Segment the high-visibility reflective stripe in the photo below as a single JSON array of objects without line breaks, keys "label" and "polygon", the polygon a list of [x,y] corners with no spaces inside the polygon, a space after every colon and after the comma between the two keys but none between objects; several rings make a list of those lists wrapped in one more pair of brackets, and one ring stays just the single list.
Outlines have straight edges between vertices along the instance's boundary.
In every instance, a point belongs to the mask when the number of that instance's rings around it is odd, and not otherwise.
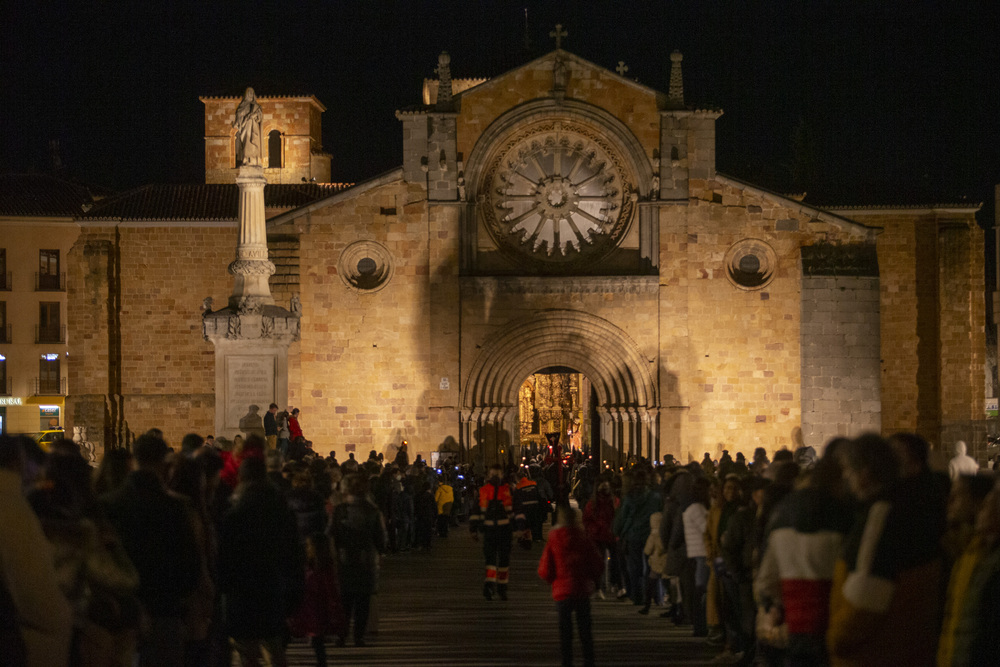
[{"label": "high-visibility reflective stripe", "polygon": [[488,526],[507,525],[510,523],[509,519],[491,520],[488,519],[483,522],[483,525]]}]

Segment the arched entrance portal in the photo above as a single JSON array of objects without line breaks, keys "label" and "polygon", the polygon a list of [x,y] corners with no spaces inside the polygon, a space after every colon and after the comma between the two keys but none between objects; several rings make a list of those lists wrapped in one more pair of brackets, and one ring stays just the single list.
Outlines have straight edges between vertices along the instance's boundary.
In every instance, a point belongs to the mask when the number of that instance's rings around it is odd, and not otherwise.
[{"label": "arched entrance portal", "polygon": [[463,446],[470,449],[478,446],[485,464],[509,456],[508,447],[520,445],[519,392],[525,379],[546,369],[561,368],[572,369],[586,376],[592,386],[599,431],[595,436],[604,448],[623,456],[633,454],[659,458],[658,430],[659,410],[657,386],[654,380],[655,360],[644,358],[635,343],[625,332],[606,320],[583,312],[568,310],[547,310],[510,322],[485,341],[466,379],[463,395],[462,420]]}]

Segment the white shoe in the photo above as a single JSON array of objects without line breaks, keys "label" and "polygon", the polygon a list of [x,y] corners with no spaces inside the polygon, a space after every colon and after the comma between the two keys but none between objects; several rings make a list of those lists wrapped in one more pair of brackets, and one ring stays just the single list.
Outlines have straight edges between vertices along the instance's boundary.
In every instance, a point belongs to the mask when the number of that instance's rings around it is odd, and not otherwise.
[{"label": "white shoe", "polygon": [[604,591],[600,588],[597,592],[597,597],[601,600],[606,600],[606,596]]}]

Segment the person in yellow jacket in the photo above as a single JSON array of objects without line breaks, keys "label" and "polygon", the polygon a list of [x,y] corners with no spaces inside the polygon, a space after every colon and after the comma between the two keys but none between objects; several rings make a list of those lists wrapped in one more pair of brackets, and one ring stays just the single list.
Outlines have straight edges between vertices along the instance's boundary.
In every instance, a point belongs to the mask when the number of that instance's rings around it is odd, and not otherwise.
[{"label": "person in yellow jacket", "polygon": [[441,479],[435,492],[435,501],[437,505],[437,530],[439,537],[447,537],[454,499],[454,491],[446,477]]}]

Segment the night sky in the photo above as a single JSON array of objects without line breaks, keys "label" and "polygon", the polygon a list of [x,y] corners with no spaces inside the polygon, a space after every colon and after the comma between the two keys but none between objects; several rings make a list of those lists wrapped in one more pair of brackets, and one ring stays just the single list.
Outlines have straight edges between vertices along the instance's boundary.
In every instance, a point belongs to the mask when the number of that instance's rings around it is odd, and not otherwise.
[{"label": "night sky", "polygon": [[493,76],[555,48],[548,34],[559,21],[569,32],[563,47],[610,70],[623,59],[632,78],[664,92],[667,88],[670,50],[683,51],[686,100],[691,105],[722,107],[717,139],[719,171],[783,192],[809,192],[807,200],[817,204],[988,202],[981,224],[992,224],[993,185],[1000,180],[1000,2],[757,1],[559,2],[476,0],[213,2],[184,0],[131,2],[47,2],[6,0],[0,9],[0,89],[6,101],[0,116],[0,171],[50,171],[49,139],[59,139],[65,177],[118,190],[153,182],[203,182],[203,108],[198,95],[240,95],[249,84],[261,95],[314,94],[329,108],[323,118],[324,148],[333,155],[333,180],[357,182],[401,163],[401,132],[394,110],[419,103],[423,77],[432,77],[439,51],[450,51],[454,77]]}]

